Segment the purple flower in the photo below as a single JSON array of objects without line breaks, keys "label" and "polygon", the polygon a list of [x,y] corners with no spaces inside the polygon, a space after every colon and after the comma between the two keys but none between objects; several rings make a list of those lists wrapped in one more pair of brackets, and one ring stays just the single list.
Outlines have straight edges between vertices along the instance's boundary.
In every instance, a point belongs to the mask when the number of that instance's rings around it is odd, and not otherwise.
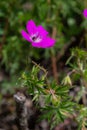
[{"label": "purple flower", "polygon": [[48,32],[41,26],[42,25],[36,26],[33,20],[29,20],[26,25],[27,32],[23,30],[21,31],[22,37],[28,41],[29,43],[30,41],[33,47],[42,48],[48,48],[52,47],[55,43],[55,40],[51,38],[48,36]]},{"label": "purple flower", "polygon": [[87,18],[87,9],[84,9],[83,12],[84,17]]}]

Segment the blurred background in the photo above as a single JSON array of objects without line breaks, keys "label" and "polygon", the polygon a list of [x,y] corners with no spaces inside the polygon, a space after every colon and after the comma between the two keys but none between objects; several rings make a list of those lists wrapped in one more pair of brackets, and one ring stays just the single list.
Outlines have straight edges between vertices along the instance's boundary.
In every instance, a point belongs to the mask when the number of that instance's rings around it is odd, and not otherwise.
[{"label": "blurred background", "polygon": [[[31,70],[32,66],[31,60],[32,62],[32,60],[44,67],[44,68],[48,70],[48,75],[51,79],[55,79],[58,83],[60,83],[65,74],[64,73],[68,72],[69,66],[65,65],[66,61],[67,61],[71,54],[71,49],[77,47],[81,49],[87,50],[87,19],[83,17],[82,11],[83,13],[84,8],[87,8],[87,0],[3,0],[1,1],[0,2],[0,102],[1,106],[5,105],[6,100],[10,100],[10,103],[12,103],[12,96],[20,87],[17,83],[17,81],[21,74],[27,67]],[[42,25],[45,29],[49,31],[51,38],[52,36],[55,40],[56,38],[56,43],[54,47],[50,49],[40,49],[32,47],[30,43],[23,39],[20,33],[22,29],[25,29],[27,21],[31,19],[34,20],[37,26],[38,25]],[[15,106],[10,104],[10,108],[8,108],[8,112],[13,112],[14,107]],[[0,118],[3,116],[2,112],[3,106],[0,111],[0,114],[2,114]],[[7,112],[7,108],[6,110],[3,110],[3,114],[4,112],[6,115],[5,111]]]}]

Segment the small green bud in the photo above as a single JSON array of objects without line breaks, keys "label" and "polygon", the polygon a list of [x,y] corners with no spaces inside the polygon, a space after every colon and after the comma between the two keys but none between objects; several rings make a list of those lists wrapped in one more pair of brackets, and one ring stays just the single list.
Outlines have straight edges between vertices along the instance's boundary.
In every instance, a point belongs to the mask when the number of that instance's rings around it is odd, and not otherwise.
[{"label": "small green bud", "polygon": [[62,84],[67,85],[68,85],[72,86],[72,82],[69,75],[68,75],[63,79]]}]

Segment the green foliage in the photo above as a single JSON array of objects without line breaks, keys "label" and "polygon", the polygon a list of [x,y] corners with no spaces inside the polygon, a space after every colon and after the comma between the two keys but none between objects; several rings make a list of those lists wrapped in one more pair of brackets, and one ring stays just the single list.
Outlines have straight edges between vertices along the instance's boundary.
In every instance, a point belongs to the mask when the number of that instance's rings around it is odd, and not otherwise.
[{"label": "green foliage", "polygon": [[[72,49],[71,55],[66,64],[69,64],[72,68],[73,71],[72,72],[80,76],[78,77],[81,78],[85,80],[86,82],[87,78],[87,52],[83,50],[78,48],[73,48],[75,49]],[[73,61],[71,64],[71,59]],[[71,74],[73,73],[69,73],[69,75]]]},{"label": "green foliage", "polygon": [[[54,81],[50,81],[50,83],[47,79],[46,74],[47,74],[46,70],[38,65],[36,66],[34,66],[31,71],[28,72],[28,70],[22,73],[21,77],[19,79],[20,83],[21,81],[21,86],[23,87],[27,87],[28,94],[33,96],[33,99],[31,99],[37,103],[35,104],[39,104],[40,97],[42,97],[44,102],[44,106],[39,106],[39,110],[40,108],[41,110],[44,114],[39,118],[42,119],[46,119],[51,123],[50,121],[53,120],[52,126],[51,126],[52,128],[56,125],[62,121],[64,121],[65,118],[69,116],[70,113],[73,114],[74,108],[75,103],[71,101],[71,100],[68,94],[69,90],[69,87],[65,86],[61,86],[56,84]],[[39,76],[38,76],[41,70],[45,71],[44,72],[40,77],[39,79]],[[37,106],[38,108],[38,105]]]},{"label": "green foliage", "polygon": [[[77,84],[75,83],[78,82],[79,82],[79,92],[78,90],[77,94],[74,99],[77,105],[76,112],[76,117],[78,124],[78,129],[80,130],[85,129],[85,128],[87,125],[87,111],[86,102],[86,98],[87,92],[86,94],[87,88],[87,52],[84,50],[77,48],[75,48],[71,50],[71,55],[69,59],[67,60],[66,64],[69,65],[71,70],[64,79],[62,83],[66,85],[70,84],[72,88],[75,88]],[[83,105],[79,105],[80,100],[84,101],[83,102]],[[68,76],[68,81],[67,79]],[[73,100],[73,97],[72,98]]]},{"label": "green foliage", "polygon": [[[68,1],[60,0],[47,0],[49,1],[41,0],[36,0],[38,1],[32,0],[34,1],[28,0],[30,1],[26,0],[27,1],[22,0],[16,1],[18,0],[7,0],[9,1],[4,0],[0,2],[0,19],[2,19],[1,22],[0,35],[2,36],[1,41],[3,48],[1,54],[2,52],[2,56],[3,60],[2,63],[6,65],[7,69],[8,71],[9,69],[10,74],[14,74],[15,73],[19,70],[25,68],[26,64],[26,58],[24,57],[33,57],[37,59],[46,58],[47,58],[51,57],[50,50],[51,49],[45,49],[44,51],[41,49],[36,49],[32,48],[30,44],[21,37],[20,32],[24,27],[25,29],[26,22],[31,19],[33,19],[37,25],[40,24],[44,26],[49,32],[51,35],[52,33],[53,27],[56,27],[56,34],[55,36],[56,40],[56,44],[53,50],[56,55],[64,45],[66,43],[68,43],[68,41],[71,41],[72,37],[75,36],[79,35],[80,33],[83,29],[83,27],[79,27],[85,21],[82,21],[82,16],[81,18],[83,7],[84,9],[83,1],[81,0],[80,1],[78,0],[77,1],[73,0],[66,0]],[[82,22],[82,23],[80,22],[81,20]],[[79,23],[78,21],[79,18]],[[43,51],[43,55],[42,53]]]},{"label": "green foliage", "polygon": [[[43,114],[39,117],[39,120],[47,119],[50,125],[51,123],[50,129],[52,129],[58,124],[64,121],[64,119],[69,118],[70,118],[73,116],[75,116],[75,120],[77,121],[78,125],[78,130],[85,129],[85,127],[87,124],[87,108],[84,104],[82,105],[79,104],[80,99],[84,97],[82,96],[87,93],[84,92],[86,91],[86,87],[84,83],[85,82],[85,78],[83,76],[83,71],[78,65],[78,59],[86,61],[86,52],[80,49],[76,49],[78,48],[72,50],[71,56],[73,60],[73,58],[75,56],[78,58],[74,58],[75,59],[73,63],[71,64],[70,60],[68,60],[68,65],[69,63],[72,68],[72,71],[68,73],[66,77],[64,79],[61,85],[57,85],[56,81],[48,80],[47,76],[47,72],[44,68],[40,66],[35,63],[34,62],[35,66],[33,66],[32,70],[28,72],[28,70],[22,73],[21,77],[19,79],[21,86],[22,87],[26,87],[29,95],[30,95],[33,97],[32,102],[33,100],[36,104],[36,107],[40,109],[40,110]],[[78,87],[81,87],[76,96],[75,99],[69,95],[70,89],[69,85],[71,85],[73,89],[74,85],[73,84],[73,78],[71,75],[75,75],[79,74],[80,76],[78,79],[80,78],[81,82],[81,85]],[[42,96],[42,102],[44,102],[44,105],[40,105],[40,99]],[[74,64],[78,66],[76,66],[74,68]],[[41,73],[42,73],[40,76],[39,78],[39,75]],[[73,57],[72,56],[73,53]],[[86,69],[85,67],[84,69]],[[69,77],[71,76],[71,78]],[[71,83],[72,81],[72,85]],[[65,85],[62,85],[63,84]]]},{"label": "green foliage", "polygon": [[[38,67],[33,67],[31,73],[30,71],[28,72],[29,71],[23,72],[23,73],[20,79],[18,80],[22,80],[23,84],[22,82],[22,86],[28,86],[28,91],[31,96],[32,94],[36,96],[35,94],[38,94],[39,97],[39,95],[41,90],[43,91],[43,89],[41,89],[45,84],[44,82],[45,76],[44,74],[42,77],[41,76],[39,80],[37,73],[38,75],[39,69]],[[34,92],[34,90],[35,90],[35,91]],[[38,92],[39,93],[37,93],[37,92]]]},{"label": "green foliage", "polygon": [[[52,124],[51,129],[57,124],[61,123],[66,118],[72,116],[70,115],[76,114],[78,125],[79,129],[84,129],[87,124],[87,110],[86,103],[84,102],[84,94],[86,97],[87,77],[87,52],[77,48],[72,49],[71,55],[66,64],[70,67],[70,72],[66,74],[66,76],[59,85],[53,81],[47,80],[47,72],[45,69],[38,65],[33,66],[31,70],[30,61],[31,63],[30,59],[41,60],[51,59],[52,54],[57,55],[61,53],[62,48],[70,42],[71,44],[73,38],[79,37],[85,28],[86,31],[87,21],[82,18],[82,13],[84,6],[83,0],[46,0],[48,1],[42,0],[17,0],[2,0],[0,3],[0,17],[1,21],[0,28],[0,58],[1,62],[0,66],[5,66],[5,70],[8,74],[11,80],[4,80],[1,85],[3,88],[1,92],[4,93],[8,92],[13,93],[13,88],[15,88],[15,84],[17,81],[17,77],[14,75],[19,75],[21,71],[25,70],[27,68],[25,72],[23,72],[19,80],[17,87],[21,85],[21,87],[27,87],[28,94],[34,98],[32,100],[36,102],[36,104],[40,104],[39,102],[41,95],[44,100],[44,106],[39,108],[43,114],[39,119],[46,119]],[[53,30],[55,27],[55,36],[56,42],[55,46],[51,49],[47,49],[43,50],[43,49],[32,48],[31,44],[22,38],[20,33],[23,28],[25,28],[26,22],[31,19],[33,19],[37,25],[41,24],[48,30],[51,36],[53,35]],[[76,82],[79,82],[79,87],[80,89],[75,97],[69,97],[70,87],[75,88]],[[83,106],[79,105],[81,98],[83,101]],[[87,33],[85,33],[85,40],[87,43]],[[2,95],[0,95],[0,98],[2,98]],[[86,46],[86,43],[83,44]]]},{"label": "green foliage", "polygon": [[79,106],[79,116],[77,118],[78,123],[79,121],[79,125],[78,130],[81,130],[83,128],[84,130],[86,125],[87,127],[87,107],[85,107]]}]

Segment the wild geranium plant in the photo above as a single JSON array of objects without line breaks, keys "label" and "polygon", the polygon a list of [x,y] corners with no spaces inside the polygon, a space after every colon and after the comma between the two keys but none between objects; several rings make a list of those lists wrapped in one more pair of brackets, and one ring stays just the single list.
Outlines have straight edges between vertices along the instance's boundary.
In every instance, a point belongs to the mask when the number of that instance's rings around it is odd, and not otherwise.
[{"label": "wild geranium plant", "polygon": [[[1,47],[1,49],[3,44],[3,51],[2,56],[0,53],[0,57],[3,58],[3,63],[8,69],[11,74],[10,78],[13,77],[14,73],[18,70],[18,74],[23,68],[21,69],[22,65],[24,68],[26,64],[25,61],[25,57],[28,52],[33,54],[28,56],[35,56],[36,61],[39,53],[31,48],[25,44],[20,44],[22,40],[21,41],[21,37],[18,37],[20,30],[22,24],[26,21],[28,17],[32,17],[38,24],[38,21],[42,23],[43,23],[44,19],[45,21],[44,25],[52,30],[56,28],[57,32],[56,38],[57,37],[58,38],[57,43],[54,50],[55,54],[57,54],[61,55],[60,51],[65,43],[68,43],[70,38],[70,43],[72,43],[72,36],[76,36],[75,38],[80,35],[81,31],[83,34],[83,28],[87,26],[86,25],[82,26],[84,22],[82,19],[83,1],[79,2],[78,0],[76,1],[72,0],[68,1],[59,0],[45,1],[38,0],[38,2],[36,1],[25,1],[30,3],[27,7],[23,4],[26,2],[16,1],[9,0],[11,1],[1,1],[0,4],[1,10],[0,14],[1,20],[2,25],[0,30],[0,34],[2,38],[2,42]],[[34,100],[36,104],[39,104],[39,100],[41,96],[42,97],[44,101],[44,106],[39,106],[40,110],[43,111],[43,118],[48,120],[49,122],[52,126],[51,128],[57,124],[58,124],[68,117],[72,118],[73,113],[77,118],[79,125],[78,124],[80,130],[86,130],[85,126],[87,126],[86,121],[87,123],[87,113],[86,100],[87,72],[87,62],[86,58],[87,58],[86,52],[83,51],[79,49],[74,49],[76,50],[73,50],[71,55],[67,63],[70,68],[70,69],[63,81],[64,82],[58,81],[61,83],[57,84],[56,82],[47,79],[47,72],[45,69],[38,65],[33,66],[31,70],[27,70],[22,74],[20,79],[21,81],[21,86],[27,87],[28,93],[30,95],[33,97],[33,102]],[[21,33],[24,39],[31,43],[32,46],[38,48],[46,48],[53,47],[55,43],[55,39],[50,38],[49,36],[49,32],[45,30],[42,26],[43,25],[36,26],[33,20],[29,20],[26,25],[26,31],[22,29]],[[77,96],[74,96],[70,97],[69,95],[70,91],[69,90],[78,86],[79,86],[80,90],[77,92]],[[49,52],[48,54],[48,49],[45,49],[46,53],[46,58],[51,56]],[[83,13],[84,17],[87,18],[87,9],[85,9]],[[45,73],[40,76],[38,76],[41,71]],[[83,102],[83,105],[79,106],[79,102]],[[81,39],[81,43],[82,43],[84,36],[82,36]],[[78,17],[80,22],[78,25]],[[86,47],[86,43],[84,43],[85,45],[84,46]],[[14,19],[15,15],[17,17]],[[77,30],[78,31],[73,31],[73,30]],[[53,28],[53,24],[54,22],[54,26]],[[74,100],[74,104],[73,102],[72,100]],[[5,36],[4,34],[5,31]]]},{"label": "wild geranium plant", "polygon": [[27,32],[23,30],[22,29],[21,33],[24,39],[26,39],[29,43],[30,41],[33,47],[42,48],[49,48],[53,46],[54,46],[55,42],[56,41],[48,36],[49,33],[44,29],[45,28],[41,26],[43,25],[36,26],[33,20],[29,20],[26,25]]},{"label": "wild geranium plant", "polygon": [[[75,116],[76,119],[79,125],[79,127],[77,126],[80,130],[81,129],[85,128],[86,122],[86,115],[83,113],[86,113],[87,108],[84,106],[80,106],[79,104],[79,100],[82,98],[84,103],[84,105],[86,104],[84,100],[85,97],[83,97],[80,95],[80,91],[82,92],[83,88],[87,87],[85,78],[87,78],[86,69],[87,64],[86,63],[86,59],[87,53],[84,51],[77,49],[73,50],[71,55],[68,61],[67,60],[67,64],[69,63],[71,68],[73,68],[61,82],[59,86],[55,81],[49,81],[47,77],[47,72],[45,69],[34,62],[33,63],[35,64],[32,69],[32,70],[28,72],[28,70],[24,72],[23,73],[20,79],[21,80],[21,84],[22,86],[26,86],[28,91],[28,94],[32,96],[32,102],[33,100],[36,104],[36,108],[37,106],[42,113],[43,113],[39,119],[47,119],[50,125],[50,130],[52,129],[58,124],[63,121],[64,121],[65,118],[72,118]],[[33,47],[42,48],[49,48],[55,45],[55,40],[49,37],[48,33],[41,25],[37,26],[35,24],[33,20],[29,20],[26,25],[27,32],[23,30],[21,32],[22,37],[26,40],[31,43]],[[71,76],[74,72],[75,76],[81,77],[81,81],[80,82],[81,84],[80,89],[81,89],[77,95],[76,98],[78,99],[74,100],[69,94],[69,90],[72,86],[73,88],[73,82],[70,76]],[[76,57],[72,65],[70,62],[72,58],[73,58]],[[42,106],[39,99],[42,98],[42,102],[44,102]],[[39,75],[42,70],[43,74],[39,76]],[[83,93],[84,95],[84,90]],[[78,114],[77,112],[78,110]]]},{"label": "wild geranium plant", "polygon": [[[72,115],[74,111],[74,107],[75,103],[73,102],[72,101],[68,94],[69,92],[69,87],[67,86],[59,85],[54,81],[52,81],[48,80],[47,75],[47,71],[42,67],[36,64],[36,65],[33,66],[32,70],[28,72],[28,71],[23,72],[20,79],[21,83],[22,86],[26,86],[28,94],[32,96],[33,97],[32,102],[33,100],[36,104],[36,107],[40,110],[42,114],[41,115],[39,118],[40,120],[44,119],[48,119],[47,120],[50,125],[50,130],[56,126],[58,124],[63,121],[64,121],[65,118],[70,117],[70,115]],[[38,75],[39,75],[42,70],[42,74],[39,79]],[[42,99],[40,102],[41,97]]]},{"label": "wild geranium plant", "polygon": [[[70,70],[67,74],[63,81],[59,84],[57,84],[53,79],[53,81],[48,79],[47,77],[47,73],[48,73],[43,67],[39,65],[34,62],[33,61],[34,65],[31,71],[27,70],[24,72],[22,74],[20,78],[22,88],[24,86],[28,87],[27,88],[28,94],[31,95],[32,99],[36,105],[35,107],[37,107],[41,112],[42,113],[38,120],[41,120],[46,119],[48,122],[50,126],[50,130],[54,128],[57,125],[62,122],[66,119],[69,118],[73,121],[75,120],[77,124],[77,128],[78,130],[82,130],[86,128],[87,123],[87,115],[86,98],[87,92],[86,94],[87,84],[87,52],[77,48],[72,50],[71,55],[66,64],[67,64],[70,66]],[[75,88],[75,87],[79,87],[79,91],[78,91],[76,96],[71,96],[70,93],[70,89]],[[79,82],[79,86],[73,82],[74,78]],[[80,100],[82,100],[83,104],[84,105],[79,104]],[[39,100],[42,99],[41,101]],[[41,73],[43,74],[40,74]],[[76,77],[78,78],[75,78]]]},{"label": "wild geranium plant", "polygon": [[[30,71],[23,72],[22,77],[21,75],[22,86],[26,86],[28,91],[29,95],[33,96],[33,98],[32,100],[36,102],[39,106],[38,107],[42,113],[45,113],[39,118],[42,119],[47,119],[50,125],[50,129],[51,129],[55,126],[62,121],[64,121],[65,117],[67,117],[67,114],[73,113],[73,108],[74,104],[71,100],[69,96],[68,97],[69,88],[70,87],[66,86],[57,85],[57,83],[53,81],[51,83],[47,78],[47,72],[44,68],[40,66],[35,63],[34,62],[35,66],[32,69],[31,73]],[[35,24],[33,20],[29,20],[26,26],[27,32],[23,30],[22,29],[21,33],[24,39],[26,39],[29,43],[30,41],[33,47],[42,48],[49,48],[55,45],[55,40],[49,37],[48,33],[41,25],[37,26]],[[44,105],[40,105],[40,99],[42,96],[42,102],[44,102]],[[40,79],[38,76],[41,70],[43,73],[40,77]],[[54,121],[53,122],[53,123],[50,122]],[[68,103],[67,101],[68,99]]]}]

